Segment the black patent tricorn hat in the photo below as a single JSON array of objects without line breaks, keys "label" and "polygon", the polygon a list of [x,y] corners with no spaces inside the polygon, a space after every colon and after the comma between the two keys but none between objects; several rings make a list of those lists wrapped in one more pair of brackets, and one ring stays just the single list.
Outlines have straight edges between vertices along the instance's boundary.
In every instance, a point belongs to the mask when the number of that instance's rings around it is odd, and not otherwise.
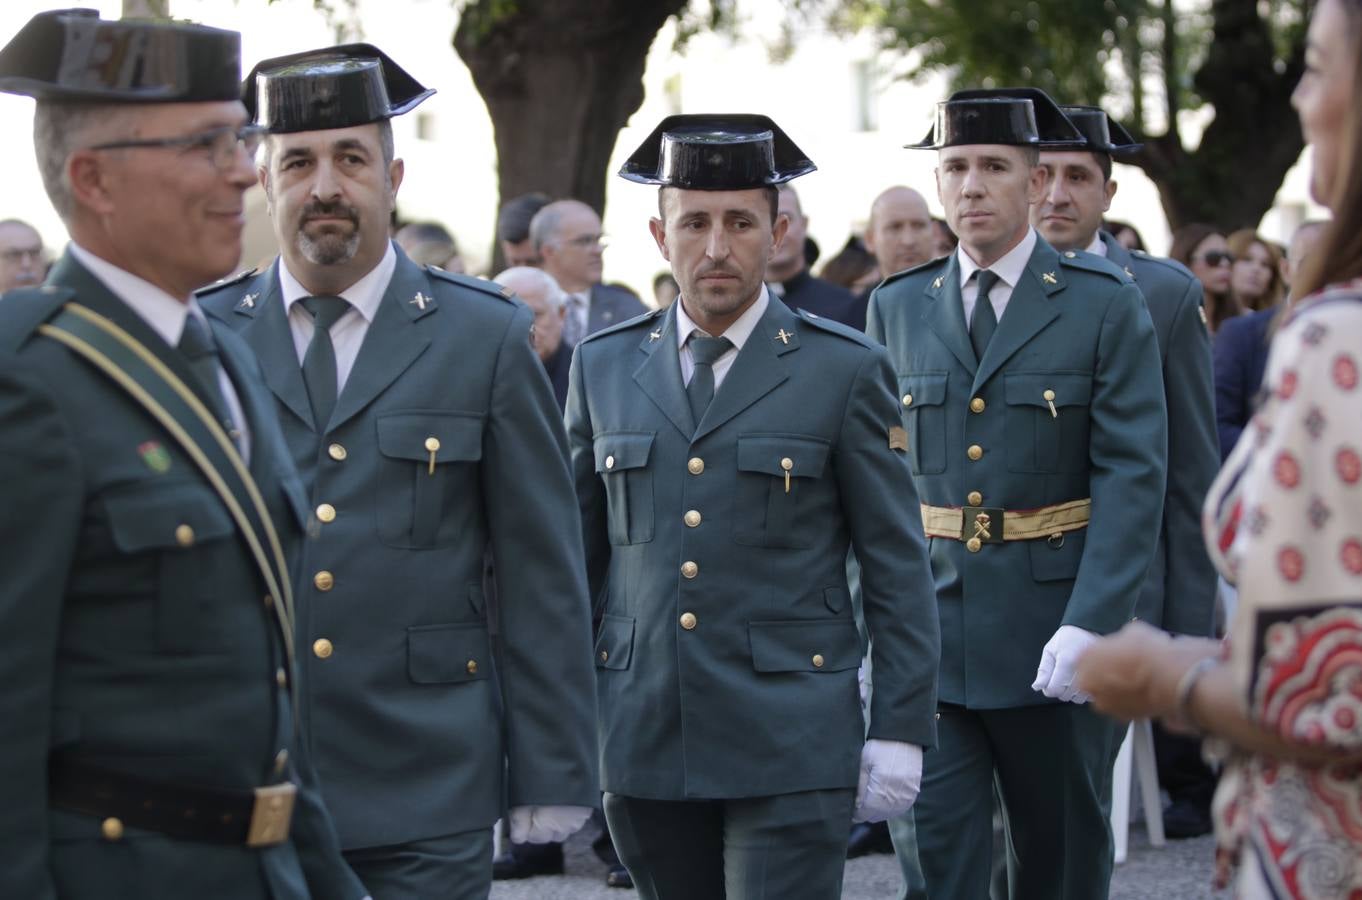
[{"label": "black patent tricorn hat", "polygon": [[696,190],[743,190],[780,184],[815,170],[816,166],[768,116],[753,114],[689,114],[666,117],[624,163],[618,174],[629,181]]},{"label": "black patent tricorn hat", "polygon": [[947,100],[937,103],[935,125],[922,142],[905,146],[915,149],[940,149],[945,147],[976,144],[1032,146],[1043,149],[1075,148],[1086,146],[1086,140],[1049,96],[1038,88],[975,89],[958,91]]},{"label": "black patent tricorn hat", "polygon": [[102,20],[94,9],[66,9],[40,13],[32,18],[0,51],[0,91],[45,100],[118,103],[207,102],[237,99],[240,74],[240,35],[236,32],[189,24],[132,20]]},{"label": "black patent tricorn hat", "polygon": [[256,65],[242,86],[242,99],[255,122],[274,134],[344,128],[372,123],[406,113],[436,92],[421,85],[382,51],[370,44],[358,43],[330,47],[265,60]]},{"label": "black patent tricorn hat", "polygon": [[1085,139],[1084,149],[1111,154],[1132,152],[1141,148],[1143,144],[1136,142],[1126,129],[1099,107],[1075,105],[1065,105],[1060,107],[1068,119],[1079,131]]}]

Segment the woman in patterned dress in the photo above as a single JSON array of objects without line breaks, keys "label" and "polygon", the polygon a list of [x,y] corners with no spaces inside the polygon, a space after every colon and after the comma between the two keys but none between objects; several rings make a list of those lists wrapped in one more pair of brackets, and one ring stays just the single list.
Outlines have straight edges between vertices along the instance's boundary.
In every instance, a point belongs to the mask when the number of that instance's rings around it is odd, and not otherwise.
[{"label": "woman in patterned dress", "polygon": [[1244,899],[1357,900],[1362,894],[1362,95],[1362,0],[1320,0],[1311,22],[1304,75],[1292,97],[1313,150],[1312,195],[1334,212],[1334,220],[1301,276],[1301,299],[1281,327],[1271,349],[1261,405],[1208,495],[1204,518],[1209,549],[1222,574],[1239,585],[1240,602],[1226,642],[1173,638],[1137,622],[1094,645],[1079,663],[1078,684],[1101,710],[1121,719],[1154,716],[1213,738],[1226,767],[1216,801],[1219,879]]}]

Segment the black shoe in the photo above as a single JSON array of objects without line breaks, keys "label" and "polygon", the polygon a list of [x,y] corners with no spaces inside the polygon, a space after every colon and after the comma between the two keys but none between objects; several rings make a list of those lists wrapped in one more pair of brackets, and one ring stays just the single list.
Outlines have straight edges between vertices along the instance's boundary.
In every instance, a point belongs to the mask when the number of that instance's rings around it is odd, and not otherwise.
[{"label": "black shoe", "polygon": [[622,865],[616,865],[610,867],[605,878],[605,882],[608,887],[615,888],[626,888],[633,889],[634,883],[627,869]]},{"label": "black shoe", "polygon": [[1213,825],[1209,811],[1206,807],[1186,800],[1175,800],[1163,813],[1163,821],[1165,834],[1168,838],[1177,839],[1191,838],[1207,834],[1212,831]]},{"label": "black shoe", "polygon": [[852,826],[849,837],[847,849],[847,859],[855,858],[871,854],[888,854],[894,851],[886,822],[857,823]]},{"label": "black shoe", "polygon": [[511,844],[509,849],[493,859],[493,880],[520,879],[543,875],[559,875],[564,873],[563,851],[561,843],[548,843],[544,844]]}]

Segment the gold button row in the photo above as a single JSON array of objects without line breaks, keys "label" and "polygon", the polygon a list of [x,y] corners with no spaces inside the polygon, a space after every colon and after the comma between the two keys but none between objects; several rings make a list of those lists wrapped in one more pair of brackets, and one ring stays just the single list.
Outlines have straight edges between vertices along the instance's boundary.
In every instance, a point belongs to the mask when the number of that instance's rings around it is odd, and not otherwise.
[{"label": "gold button row", "polygon": [[687,468],[690,474],[695,475],[699,475],[703,473],[705,466],[704,460],[698,457],[692,457],[687,464]]},{"label": "gold button row", "polygon": [[698,623],[697,617],[692,612],[684,612],[679,618],[679,623],[683,629],[689,631],[695,629]]},{"label": "gold button row", "polygon": [[338,443],[331,443],[328,448],[328,454],[330,458],[336,461],[344,461],[347,457],[348,453],[345,447]]},{"label": "gold button row", "polygon": [[698,565],[692,561],[685,561],[681,567],[681,574],[688,579],[694,579],[698,574]]}]

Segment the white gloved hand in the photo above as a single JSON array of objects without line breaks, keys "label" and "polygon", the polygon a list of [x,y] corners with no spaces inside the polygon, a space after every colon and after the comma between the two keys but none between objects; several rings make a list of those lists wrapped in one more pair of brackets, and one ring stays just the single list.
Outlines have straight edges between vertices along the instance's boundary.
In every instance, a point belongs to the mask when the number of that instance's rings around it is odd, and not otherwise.
[{"label": "white gloved hand", "polygon": [[511,842],[516,843],[538,843],[561,842],[581,828],[591,816],[591,807],[569,806],[520,806],[510,808],[508,815]]},{"label": "white gloved hand", "polygon": [[868,739],[863,746],[853,822],[877,822],[904,814],[912,807],[921,786],[923,751],[919,745],[902,742],[877,739]]},{"label": "white gloved hand", "polygon": [[1062,625],[1045,645],[1032,689],[1043,693],[1046,697],[1055,698],[1065,702],[1086,703],[1091,699],[1089,695],[1078,690],[1075,685],[1075,670],[1078,659],[1089,646],[1100,637],[1094,633],[1073,625]]}]

